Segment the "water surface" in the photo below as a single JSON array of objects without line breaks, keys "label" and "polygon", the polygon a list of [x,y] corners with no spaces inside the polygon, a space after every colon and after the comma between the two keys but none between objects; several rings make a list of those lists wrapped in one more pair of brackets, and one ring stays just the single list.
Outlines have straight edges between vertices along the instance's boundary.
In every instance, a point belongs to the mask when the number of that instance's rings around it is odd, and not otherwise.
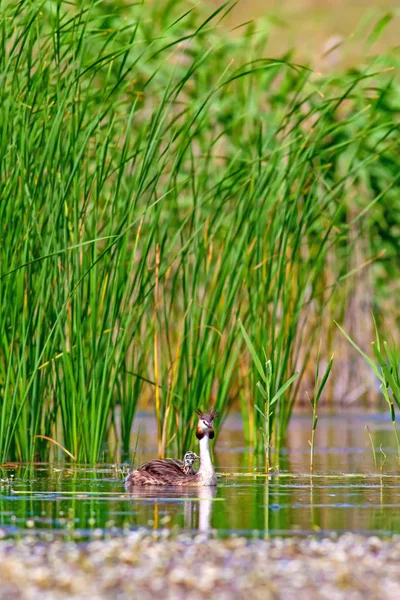
[{"label": "water surface", "polygon": [[[260,460],[244,444],[240,419],[232,416],[225,423],[214,454],[220,481],[216,490],[205,488],[169,489],[147,488],[130,495],[125,493],[121,468],[105,464],[95,468],[66,465],[5,466],[1,469],[0,498],[0,532],[3,536],[34,535],[50,538],[57,536],[84,539],[94,536],[120,535],[133,529],[142,528],[152,529],[177,528],[192,532],[214,529],[221,535],[236,533],[248,536],[340,533],[348,530],[371,534],[388,535],[400,532],[400,476],[390,421],[383,415],[345,415],[333,417],[321,417],[317,434],[314,476],[309,474],[309,417],[294,417],[289,434],[288,447],[282,455],[280,471],[267,475]],[[156,456],[154,422],[142,414],[139,462]],[[363,428],[369,426],[377,451],[377,465],[375,469],[369,438]]]}]

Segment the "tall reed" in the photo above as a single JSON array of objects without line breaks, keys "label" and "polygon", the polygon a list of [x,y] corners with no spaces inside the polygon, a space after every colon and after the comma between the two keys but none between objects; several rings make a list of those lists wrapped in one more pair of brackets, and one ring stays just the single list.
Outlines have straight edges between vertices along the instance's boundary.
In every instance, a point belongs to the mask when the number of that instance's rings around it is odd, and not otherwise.
[{"label": "tall reed", "polygon": [[[263,60],[265,40],[250,28],[236,38],[226,33],[221,22],[229,2],[207,15],[198,7],[184,8],[179,2],[112,5],[93,2],[70,3],[33,1],[0,4],[0,212],[1,248],[0,460],[45,458],[54,439],[80,461],[98,461],[106,442],[116,438],[128,452],[133,418],[140,399],[152,401],[157,419],[159,454],[184,450],[191,440],[193,409],[211,403],[224,413],[234,401],[240,401],[248,440],[254,442],[262,415],[254,408],[257,375],[244,352],[236,323],[239,315],[256,349],[263,348],[271,361],[272,387],[278,390],[296,369],[304,373],[324,311],[329,311],[337,282],[348,274],[349,207],[360,179],[373,170],[376,183],[367,202],[372,205],[385,195],[387,171],[379,175],[387,153],[396,153],[391,140],[397,117],[380,110],[395,86],[384,67],[374,77],[374,122],[365,121],[368,72],[322,78],[288,60]],[[294,386],[279,403],[278,428],[286,432],[298,386]]]}]

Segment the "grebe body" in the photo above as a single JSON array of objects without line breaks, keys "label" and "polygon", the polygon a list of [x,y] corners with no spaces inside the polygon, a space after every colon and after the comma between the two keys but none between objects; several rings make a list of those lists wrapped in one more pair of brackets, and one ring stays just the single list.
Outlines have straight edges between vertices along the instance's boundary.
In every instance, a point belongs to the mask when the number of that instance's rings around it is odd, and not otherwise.
[{"label": "grebe body", "polygon": [[185,454],[184,461],[172,459],[160,460],[162,459],[151,460],[129,474],[125,481],[125,486],[128,492],[132,492],[137,486],[192,486],[196,487],[209,486],[217,486],[217,480],[212,462],[210,452],[209,440],[214,438],[214,428],[213,423],[216,416],[216,412],[212,410],[207,413],[198,410],[199,419],[196,430],[196,436],[199,441],[200,451],[200,466],[196,473],[193,468],[194,461],[198,458],[195,453],[189,452]]}]

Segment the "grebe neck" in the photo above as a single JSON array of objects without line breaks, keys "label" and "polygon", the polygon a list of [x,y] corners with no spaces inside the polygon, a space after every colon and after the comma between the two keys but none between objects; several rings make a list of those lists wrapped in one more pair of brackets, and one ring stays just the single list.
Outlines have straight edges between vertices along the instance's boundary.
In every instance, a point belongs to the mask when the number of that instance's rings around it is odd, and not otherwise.
[{"label": "grebe neck", "polygon": [[211,460],[209,440],[209,436],[207,432],[199,441],[200,451],[200,465],[198,475],[205,479],[210,481],[209,485],[213,485],[216,478],[214,468]]}]

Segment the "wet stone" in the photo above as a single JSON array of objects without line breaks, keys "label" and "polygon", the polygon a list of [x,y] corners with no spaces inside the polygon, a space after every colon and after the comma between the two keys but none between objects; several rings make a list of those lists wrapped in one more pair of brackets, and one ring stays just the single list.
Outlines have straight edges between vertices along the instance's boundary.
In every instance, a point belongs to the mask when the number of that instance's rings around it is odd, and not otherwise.
[{"label": "wet stone", "polygon": [[115,538],[82,542],[39,541],[33,538],[25,538],[18,540],[4,539],[0,541],[0,600],[84,598],[135,598],[171,600],[202,599],[217,597],[221,600],[238,600],[246,597],[258,599],[307,600],[311,598],[332,600],[365,599],[399,600],[400,596],[400,573],[398,566],[400,551],[400,540],[346,534],[335,539],[291,538],[253,541],[239,537],[223,539],[165,533],[155,536],[142,531]]}]

